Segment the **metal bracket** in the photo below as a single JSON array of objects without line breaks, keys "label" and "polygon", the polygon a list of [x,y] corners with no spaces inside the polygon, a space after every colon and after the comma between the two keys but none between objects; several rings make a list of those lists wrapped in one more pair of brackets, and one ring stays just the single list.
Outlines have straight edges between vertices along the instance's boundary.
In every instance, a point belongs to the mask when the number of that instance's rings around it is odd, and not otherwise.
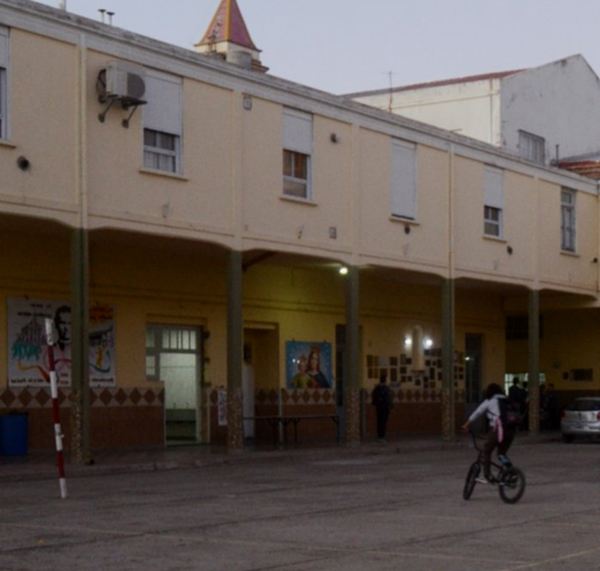
[{"label": "metal bracket", "polygon": [[108,104],[108,105],[103,112],[98,115],[98,118],[101,123],[104,123],[106,115],[112,106],[115,100],[114,98],[111,98]]},{"label": "metal bracket", "polygon": [[[139,105],[135,104],[134,106],[133,104],[133,109],[127,118],[122,120],[122,126],[125,128],[129,128],[129,124],[132,117],[137,109]],[[123,102],[123,107],[124,109],[128,109],[132,105],[128,105],[124,103]]]}]

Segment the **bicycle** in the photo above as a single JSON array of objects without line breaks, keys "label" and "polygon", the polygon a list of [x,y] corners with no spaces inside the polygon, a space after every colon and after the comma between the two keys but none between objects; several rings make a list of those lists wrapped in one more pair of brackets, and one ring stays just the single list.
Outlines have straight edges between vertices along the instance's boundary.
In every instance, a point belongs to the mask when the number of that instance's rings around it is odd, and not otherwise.
[{"label": "bicycle", "polygon": [[[497,486],[500,497],[505,503],[514,504],[520,500],[524,493],[526,485],[525,475],[520,469],[512,465],[508,459],[504,456],[505,462],[498,463],[491,461],[491,475],[490,483]],[[478,453],[478,457],[476,461],[472,463],[467,474],[463,490],[463,499],[468,500],[472,494],[483,466],[483,448],[479,446],[477,441],[483,438],[477,437],[473,431],[469,431],[473,440],[473,444]]]}]

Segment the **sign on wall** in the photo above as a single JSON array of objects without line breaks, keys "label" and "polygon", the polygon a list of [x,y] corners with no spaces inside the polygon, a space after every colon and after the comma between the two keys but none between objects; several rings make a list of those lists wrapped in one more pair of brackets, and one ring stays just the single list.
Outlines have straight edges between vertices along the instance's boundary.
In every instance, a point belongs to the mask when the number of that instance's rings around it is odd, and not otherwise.
[{"label": "sign on wall", "polygon": [[332,375],[331,344],[326,342],[286,341],[286,378],[287,388],[292,389],[321,388],[330,388]]},{"label": "sign on wall", "polygon": [[[71,308],[69,302],[50,300],[34,300],[22,298],[8,298],[8,375],[9,387],[43,387],[49,385],[48,350],[46,345],[44,324],[46,317],[53,320],[57,335],[54,351],[56,373],[59,386],[69,387],[71,383]],[[89,348],[90,386],[116,386],[115,366],[115,333],[114,308],[109,306],[96,306],[90,310],[90,335]]]},{"label": "sign on wall", "polygon": [[116,367],[115,352],[115,330],[114,307],[98,305],[90,308],[89,343],[89,381],[91,387],[112,386],[116,386],[116,376],[115,371]]}]

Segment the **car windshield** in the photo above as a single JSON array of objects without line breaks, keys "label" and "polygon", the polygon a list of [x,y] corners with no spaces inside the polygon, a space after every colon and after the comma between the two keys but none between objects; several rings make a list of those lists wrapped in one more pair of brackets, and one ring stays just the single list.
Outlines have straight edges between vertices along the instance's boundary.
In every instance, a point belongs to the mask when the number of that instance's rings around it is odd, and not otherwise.
[{"label": "car windshield", "polygon": [[584,412],[585,411],[600,411],[600,400],[585,400],[577,400],[567,407],[567,410]]}]

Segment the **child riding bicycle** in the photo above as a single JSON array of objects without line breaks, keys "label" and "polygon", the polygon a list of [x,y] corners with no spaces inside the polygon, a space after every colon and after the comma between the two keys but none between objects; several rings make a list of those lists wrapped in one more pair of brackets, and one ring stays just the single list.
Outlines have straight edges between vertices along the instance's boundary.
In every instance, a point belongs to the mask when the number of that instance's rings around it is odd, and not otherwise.
[{"label": "child riding bicycle", "polygon": [[483,446],[484,477],[486,482],[491,482],[491,455],[495,448],[498,447],[498,457],[501,463],[505,465],[511,464],[506,455],[514,438],[515,432],[514,426],[504,423],[502,417],[502,410],[508,402],[508,400],[501,386],[496,383],[492,383],[487,387],[483,401],[463,425],[463,430],[468,431],[470,426],[474,421],[485,413],[489,423],[490,430]]}]

